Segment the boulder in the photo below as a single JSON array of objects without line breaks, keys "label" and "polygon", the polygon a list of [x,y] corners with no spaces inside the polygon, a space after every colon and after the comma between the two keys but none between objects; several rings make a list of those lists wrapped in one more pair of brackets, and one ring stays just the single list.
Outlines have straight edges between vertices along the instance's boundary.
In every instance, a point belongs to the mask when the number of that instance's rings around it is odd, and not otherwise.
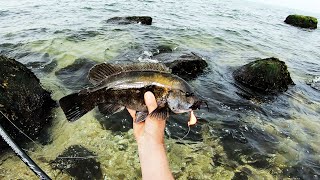
[{"label": "boulder", "polygon": [[297,15],[289,15],[285,20],[284,22],[291,25],[299,27],[304,28],[316,29],[317,27],[317,22],[318,24],[317,18],[309,16]]},{"label": "boulder", "polygon": [[106,21],[108,23],[125,24],[132,24],[137,23],[147,25],[151,25],[152,23],[152,18],[148,16],[128,16],[126,17],[115,17],[111,18]]},{"label": "boulder", "polygon": [[202,58],[194,53],[190,53],[192,54],[184,54],[180,56],[176,59],[174,61],[165,63],[165,65],[169,67],[172,71],[172,74],[174,74],[181,77],[186,80],[190,80],[195,78],[197,77],[204,72],[205,69],[208,65],[206,61]]},{"label": "boulder", "polygon": [[[0,114],[0,122],[3,127],[18,144],[22,144],[27,139],[17,128],[12,125],[6,117],[8,117],[12,123],[20,129],[31,138],[34,139],[38,137],[43,129],[51,122],[51,109],[56,106],[56,102],[51,99],[50,93],[42,88],[39,79],[28,69],[22,64],[10,58],[0,55],[0,111],[4,114]],[[6,145],[4,141],[0,140],[0,149]]]},{"label": "boulder", "polygon": [[286,64],[278,59],[273,57],[270,58],[262,59],[254,61],[239,68],[232,73],[234,77],[237,82],[252,90],[262,93],[275,93],[288,90],[288,85],[294,85],[287,68]]},{"label": "boulder", "polygon": [[100,162],[96,161],[95,155],[94,153],[79,145],[73,145],[68,148],[62,152],[62,154],[58,156],[55,160],[51,161],[50,164],[53,169],[58,169],[64,172],[68,173],[68,174],[76,179],[102,179],[102,172],[100,166]]}]

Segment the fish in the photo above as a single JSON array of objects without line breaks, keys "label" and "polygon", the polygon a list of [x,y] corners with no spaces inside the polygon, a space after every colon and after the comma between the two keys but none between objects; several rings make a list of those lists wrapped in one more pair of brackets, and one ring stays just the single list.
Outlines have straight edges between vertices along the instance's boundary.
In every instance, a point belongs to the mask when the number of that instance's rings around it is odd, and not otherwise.
[{"label": "fish", "polygon": [[[77,120],[97,106],[99,111],[106,115],[111,115],[121,111],[126,108],[136,110],[136,123],[143,122],[148,116],[160,119],[168,119],[170,111],[177,114],[181,113],[190,112],[190,119],[188,126],[196,124],[196,118],[192,110],[200,109],[200,106],[206,102],[200,99],[191,86],[183,79],[175,75],[171,74],[171,70],[166,66],[160,63],[146,63],[124,64],[118,64],[102,63],[94,66],[89,70],[88,77],[93,86],[83,89],[78,92],[68,95],[60,99],[59,103],[68,121],[72,122]],[[158,107],[149,114],[144,101],[144,95],[148,90],[154,94]]]}]

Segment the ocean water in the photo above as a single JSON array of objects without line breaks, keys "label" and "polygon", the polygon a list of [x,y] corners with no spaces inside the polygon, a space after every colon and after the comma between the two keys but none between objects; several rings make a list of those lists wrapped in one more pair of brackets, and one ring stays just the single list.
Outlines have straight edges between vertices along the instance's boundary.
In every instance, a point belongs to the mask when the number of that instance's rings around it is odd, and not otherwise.
[{"label": "ocean water", "polygon": [[[193,52],[201,56],[208,62],[209,66],[205,73],[189,83],[207,100],[211,111],[201,110],[195,113],[203,120],[191,129],[191,133],[185,139],[181,139],[188,130],[186,120],[188,115],[175,116],[168,121],[166,144],[171,169],[176,179],[320,179],[320,91],[313,89],[306,82],[320,75],[320,30],[307,30],[288,25],[283,22],[287,15],[296,13],[315,16],[319,19],[320,15],[246,1],[235,0],[219,1],[202,0],[178,1],[169,0],[155,1],[151,0],[117,1],[82,1],[78,0],[60,1],[13,0],[0,2],[0,53],[12,57],[25,64],[38,76],[44,88],[52,92],[53,99],[58,100],[62,97],[85,86],[78,77],[87,73],[85,68],[75,72],[65,72],[63,78],[58,74],[66,67],[82,59],[92,63],[98,63],[106,61],[121,63],[125,62],[156,61],[149,55],[160,46],[170,46],[173,50],[172,54]],[[25,148],[28,153],[52,179],[66,179],[71,178],[67,173],[52,169],[49,162],[57,157],[63,150],[72,145],[81,145],[96,153],[96,159],[100,162],[104,179],[140,179],[141,175],[137,152],[137,148],[130,126],[130,117],[124,112],[117,116],[103,117],[95,111],[89,113],[76,122],[68,123],[59,107],[53,110],[54,118],[48,143],[30,143],[30,147]],[[246,99],[239,95],[241,91],[235,84],[231,73],[237,68],[257,58],[276,57],[285,62],[295,84],[286,91],[265,101],[254,99]],[[38,179],[12,152],[1,155],[0,161],[0,179]],[[153,17],[153,25],[147,26],[138,24],[122,25],[109,24],[105,21],[113,16],[147,15]],[[113,126],[115,121],[121,121],[120,126]]]}]

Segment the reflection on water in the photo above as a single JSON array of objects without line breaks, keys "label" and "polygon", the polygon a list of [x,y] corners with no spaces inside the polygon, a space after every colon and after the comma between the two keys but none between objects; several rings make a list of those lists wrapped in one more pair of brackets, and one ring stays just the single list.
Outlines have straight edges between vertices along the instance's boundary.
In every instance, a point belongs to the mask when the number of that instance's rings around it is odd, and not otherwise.
[{"label": "reflection on water", "polygon": [[[93,64],[108,61],[119,63],[126,62],[148,61],[157,47],[170,46],[173,50],[171,58],[182,52],[194,52],[204,57],[209,65],[207,72],[189,83],[208,101],[210,111],[202,110],[195,112],[202,120],[184,140],[180,139],[188,130],[184,115],[171,117],[168,123],[166,144],[171,168],[176,179],[278,179],[287,178],[318,179],[320,174],[320,139],[319,134],[320,92],[305,82],[320,75],[319,30],[305,30],[287,25],[282,22],[287,15],[293,13],[289,10],[255,4],[248,4],[238,0],[222,1],[191,1],[180,3],[173,1],[114,1],[106,3],[98,1],[81,2],[76,0],[70,1],[46,2],[30,0],[26,1],[11,1],[5,4],[1,1],[0,20],[0,39],[0,53],[13,57],[25,64],[39,77],[43,86],[52,92],[52,98],[56,100],[89,84],[85,80],[86,72]],[[48,144],[44,145],[31,143],[25,148],[30,155],[49,176],[55,179],[70,179],[68,174],[52,168],[50,162],[72,145],[80,145],[95,153],[105,179],[140,179],[141,175],[136,143],[133,138],[130,117],[124,112],[115,116],[105,117],[95,111],[89,113],[76,122],[72,123],[67,122],[60,108],[56,108],[53,112],[55,116],[53,125],[49,130],[52,137],[45,137]],[[262,58],[274,56],[286,62],[292,78],[296,85],[290,87],[288,91],[266,99],[244,98],[242,89],[235,85],[232,75],[234,69],[258,58]],[[10,151],[1,155],[0,179],[37,179],[35,175],[15,156]],[[124,25],[107,24],[105,20],[114,16],[135,15],[149,15],[154,18],[152,27],[134,24]]]}]

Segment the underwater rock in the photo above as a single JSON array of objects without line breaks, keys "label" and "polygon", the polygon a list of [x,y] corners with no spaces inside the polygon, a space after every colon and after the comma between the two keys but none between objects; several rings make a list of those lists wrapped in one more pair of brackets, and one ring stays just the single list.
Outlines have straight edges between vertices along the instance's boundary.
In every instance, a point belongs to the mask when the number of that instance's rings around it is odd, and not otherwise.
[{"label": "underwater rock", "polygon": [[288,178],[295,179],[311,179],[309,180],[315,179],[319,179],[320,175],[320,166],[319,162],[317,162],[311,159],[307,159],[307,161],[298,162],[296,165],[283,169],[283,172],[284,176],[288,176]]},{"label": "underwater rock", "polygon": [[291,25],[299,27],[304,28],[316,29],[317,27],[317,22],[318,24],[317,18],[309,16],[297,15],[289,15],[285,20],[284,22]]},{"label": "underwater rock", "polygon": [[[276,136],[267,132],[262,129],[255,127],[250,126],[240,121],[235,121],[231,122],[229,121],[225,121],[220,125],[213,128],[217,129],[217,132],[211,132],[220,137],[221,143],[227,156],[232,162],[227,166],[231,166],[231,168],[237,168],[232,166],[236,164],[243,165],[247,164],[254,167],[261,169],[272,168],[272,165],[269,160],[273,157],[268,154],[273,154],[276,150],[276,146],[279,142]],[[260,150],[263,149],[263,151]]]},{"label": "underwater rock", "polygon": [[278,92],[285,91],[288,89],[288,85],[294,85],[287,68],[286,64],[278,59],[273,57],[269,58],[261,59],[247,64],[239,68],[233,72],[234,79],[241,84],[253,90],[267,94],[270,93],[270,94]]},{"label": "underwater rock", "polygon": [[154,56],[164,53],[169,53],[173,52],[174,47],[173,47],[169,45],[161,45],[157,47],[151,51],[153,56]]},{"label": "underwater rock", "polygon": [[80,90],[86,86],[92,85],[91,84],[87,77],[88,71],[89,73],[90,68],[96,64],[97,63],[93,61],[85,58],[79,58],[72,64],[55,72],[55,74],[61,81],[66,87],[72,90]]},{"label": "underwater rock", "polygon": [[102,179],[102,172],[100,166],[100,162],[96,161],[95,157],[94,159],[95,154],[94,153],[79,145],[73,145],[68,148],[60,155],[54,160],[50,162],[51,167],[54,169],[58,169],[64,172],[68,173],[68,174],[76,179]]},{"label": "underwater rock", "polygon": [[165,65],[169,67],[172,71],[172,74],[174,74],[181,77],[186,80],[190,80],[195,78],[197,77],[204,72],[204,70],[208,65],[206,61],[202,58],[194,53],[190,53],[192,54],[184,54],[179,57],[175,60],[174,61],[165,63]]},{"label": "underwater rock", "polygon": [[[22,64],[10,58],[0,55],[0,111],[8,117],[13,123],[32,139],[36,138],[40,135],[42,130],[51,122],[51,110],[57,103],[51,99],[50,93],[42,88],[39,79],[28,69]],[[4,128],[16,142],[20,144],[24,142],[27,138],[0,113],[0,120],[1,124]],[[0,144],[0,148],[5,147],[6,145],[1,139]]]},{"label": "underwater rock", "polygon": [[123,25],[127,24],[140,23],[138,24],[151,25],[152,23],[152,18],[148,16],[129,16],[125,17],[114,17],[107,20],[106,22],[108,23],[125,24]]}]

